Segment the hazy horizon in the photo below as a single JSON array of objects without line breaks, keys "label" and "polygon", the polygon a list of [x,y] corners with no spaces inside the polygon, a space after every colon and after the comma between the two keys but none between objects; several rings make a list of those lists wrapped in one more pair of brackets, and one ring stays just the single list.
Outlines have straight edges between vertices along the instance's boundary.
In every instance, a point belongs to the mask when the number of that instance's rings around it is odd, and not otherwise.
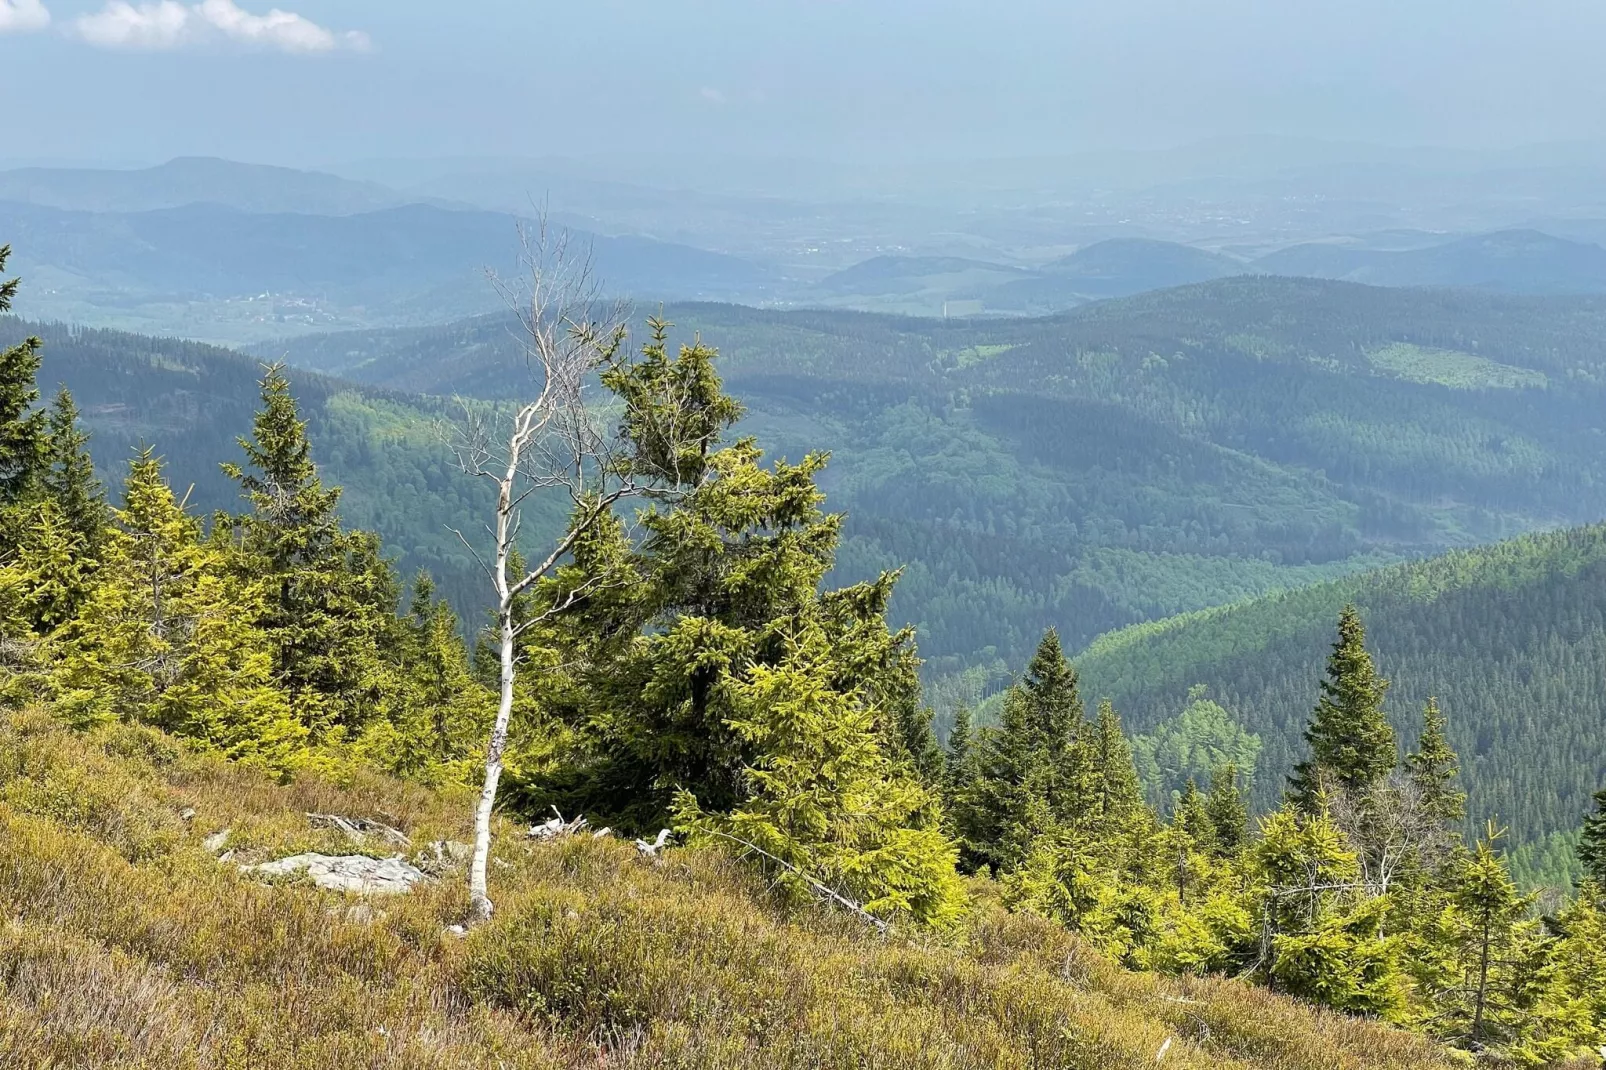
[{"label": "hazy horizon", "polygon": [[247,1],[0,0],[0,49],[16,85],[51,87],[5,118],[8,161],[131,165],[191,154],[323,169],[370,161],[486,157],[635,157],[780,159],[896,165],[955,159],[996,160],[1173,148],[1223,138],[1278,136],[1412,148],[1484,149],[1606,140],[1606,82],[1591,77],[1592,51],[1606,29],[1606,10],[1559,0],[1527,5],[1331,5],[1295,10],[1263,0],[1239,0],[1205,9],[1170,0],[1114,5],[1020,2],[986,6],[945,0],[784,0],[762,5],[724,0],[675,5],[609,0],[580,6],[494,0],[451,8],[410,0],[375,6],[340,0],[286,0],[286,11]]}]

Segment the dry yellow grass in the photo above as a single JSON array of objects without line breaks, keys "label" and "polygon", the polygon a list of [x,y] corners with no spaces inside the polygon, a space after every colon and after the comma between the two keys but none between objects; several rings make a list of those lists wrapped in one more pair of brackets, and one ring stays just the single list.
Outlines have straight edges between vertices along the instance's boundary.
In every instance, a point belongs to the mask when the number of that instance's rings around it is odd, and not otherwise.
[{"label": "dry yellow grass", "polygon": [[810,909],[784,911],[745,868],[717,853],[680,851],[654,866],[620,842],[579,840],[536,846],[505,827],[496,848],[497,920],[462,940],[444,931],[467,912],[462,882],[451,878],[358,911],[354,901],[296,884],[258,885],[202,849],[202,838],[227,826],[243,859],[314,849],[345,850],[337,834],[308,828],[307,810],[377,818],[405,828],[416,841],[466,837],[467,802],[384,779],[279,786],[147,732],[119,728],[88,737],[67,733],[39,714],[0,720],[0,1066],[33,1068],[574,1067],[1264,1068],[1268,1070],[1429,1069],[1453,1065],[1438,1049],[1393,1029],[1316,1011],[1233,981],[1179,981],[1122,972],[1054,925],[981,902],[963,934],[941,940],[915,932],[877,937],[849,918]]}]

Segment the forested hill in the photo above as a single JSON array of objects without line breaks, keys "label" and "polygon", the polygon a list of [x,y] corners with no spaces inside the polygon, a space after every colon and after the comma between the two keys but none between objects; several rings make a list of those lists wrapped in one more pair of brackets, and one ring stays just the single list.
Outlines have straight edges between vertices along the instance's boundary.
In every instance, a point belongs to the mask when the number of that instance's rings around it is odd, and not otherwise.
[{"label": "forested hill", "polygon": [[1572,858],[1551,835],[1575,831],[1593,793],[1606,778],[1606,526],[1593,526],[1520,538],[1123,630],[1101,638],[1076,659],[1087,695],[1110,696],[1129,727],[1165,742],[1162,774],[1167,781],[1208,773],[1207,751],[1242,749],[1243,741],[1200,714],[1212,702],[1226,709],[1234,723],[1261,737],[1253,795],[1261,806],[1274,806],[1284,786],[1283,773],[1305,754],[1301,734],[1319,695],[1317,690],[1341,608],[1352,601],[1363,613],[1369,643],[1383,674],[1393,680],[1386,704],[1400,741],[1417,739],[1424,702],[1434,695],[1448,715],[1451,742],[1461,756],[1469,799],[1468,826],[1481,831],[1490,819],[1510,828],[1512,843],[1531,845],[1522,857],[1533,870],[1555,878],[1557,861]]},{"label": "forested hill", "polygon": [[[81,409],[100,477],[112,490],[113,500],[134,450],[149,445],[166,460],[173,485],[191,489],[190,502],[197,511],[240,509],[239,485],[222,474],[220,462],[240,459],[238,437],[249,430],[259,398],[260,361],[235,351],[179,340],[0,319],[0,349],[34,333],[44,339],[39,384],[47,398],[59,384],[69,387]],[[344,487],[340,508],[348,523],[382,533],[404,576],[419,568],[429,569],[452,600],[466,610],[483,601],[471,559],[447,526],[464,526],[466,517],[483,516],[490,502],[482,488],[455,471],[438,423],[449,414],[441,403],[349,383],[305,371],[293,374],[292,385],[308,423],[314,456],[331,483]]]},{"label": "forested hill", "polygon": [[[1351,572],[1385,562],[1606,517],[1606,298],[1526,298],[1446,291],[1386,289],[1307,279],[1239,277],[1099,304],[1055,318],[957,323],[824,311],[765,311],[718,305],[669,306],[666,317],[722,350],[721,373],[750,412],[745,425],[766,447],[795,458],[811,447],[834,451],[822,482],[849,519],[839,569],[854,576],[905,565],[894,614],[917,624],[934,674],[974,664],[1017,669],[1046,625],[1057,625],[1074,646],[1121,626]],[[514,339],[503,320],[488,317],[446,327],[315,336],[261,350],[308,367],[414,392],[504,395]]]}]

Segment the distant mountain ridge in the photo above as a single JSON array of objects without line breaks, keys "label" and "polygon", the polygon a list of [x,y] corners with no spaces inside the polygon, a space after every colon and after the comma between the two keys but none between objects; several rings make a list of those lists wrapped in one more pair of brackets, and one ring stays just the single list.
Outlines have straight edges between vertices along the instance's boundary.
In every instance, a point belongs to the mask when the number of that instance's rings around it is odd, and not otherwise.
[{"label": "distant mountain ridge", "polygon": [[[253,212],[206,203],[136,212],[91,212],[0,201],[0,231],[15,248],[13,267],[34,280],[27,299],[42,316],[72,320],[139,324],[142,307],[152,306],[159,325],[172,321],[171,305],[205,304],[215,323],[178,329],[193,336],[238,339],[282,333],[305,327],[441,321],[502,307],[503,301],[486,277],[487,269],[512,278],[521,274],[520,219],[511,215],[409,204],[343,215]],[[597,275],[617,293],[650,301],[710,297],[759,297],[775,283],[768,269],[737,258],[635,236],[613,237],[575,233],[572,242],[591,251]]]},{"label": "distant mountain ridge", "polygon": [[1426,248],[1395,252],[1351,249],[1339,244],[1314,243],[1290,247],[1252,262],[1250,269],[1270,274],[1331,278],[1387,286],[1446,286],[1494,289],[1520,293],[1606,293],[1606,249],[1596,244],[1566,240],[1535,230],[1510,230],[1458,239]]},{"label": "distant mountain ridge", "polygon": [[846,297],[873,299],[896,295],[921,295],[929,308],[947,296],[979,301],[984,312],[1033,315],[1061,311],[1097,300],[1125,297],[1239,275],[1265,275],[1318,278],[1394,287],[1452,287],[1529,294],[1606,294],[1606,248],[1525,228],[1452,239],[1401,250],[1366,248],[1347,242],[1309,242],[1247,260],[1181,243],[1141,238],[1116,238],[1097,242],[1030,269],[972,260],[932,257],[878,257],[830,276],[812,290],[840,306]]},{"label": "distant mountain ridge", "polygon": [[211,157],[180,157],[159,165],[142,169],[28,168],[0,171],[0,200],[67,210],[98,212],[140,212],[199,204],[214,204],[250,212],[343,215],[391,208],[420,200],[373,182],[355,181],[323,173],[276,166],[243,163]]}]

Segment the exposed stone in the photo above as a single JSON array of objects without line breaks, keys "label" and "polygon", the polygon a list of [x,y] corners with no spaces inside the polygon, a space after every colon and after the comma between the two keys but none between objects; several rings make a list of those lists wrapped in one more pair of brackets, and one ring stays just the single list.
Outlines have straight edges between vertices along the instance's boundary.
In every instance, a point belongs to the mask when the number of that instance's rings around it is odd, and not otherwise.
[{"label": "exposed stone", "polygon": [[360,855],[332,856],[315,853],[307,853],[253,866],[242,867],[242,872],[266,876],[285,876],[305,872],[320,889],[364,894],[398,894],[410,891],[413,885],[425,879],[427,875],[398,856],[385,859],[377,859]]},{"label": "exposed stone", "polygon": [[206,837],[202,842],[203,848],[209,852],[216,854],[224,849],[230,838],[232,829],[226,828]]}]

